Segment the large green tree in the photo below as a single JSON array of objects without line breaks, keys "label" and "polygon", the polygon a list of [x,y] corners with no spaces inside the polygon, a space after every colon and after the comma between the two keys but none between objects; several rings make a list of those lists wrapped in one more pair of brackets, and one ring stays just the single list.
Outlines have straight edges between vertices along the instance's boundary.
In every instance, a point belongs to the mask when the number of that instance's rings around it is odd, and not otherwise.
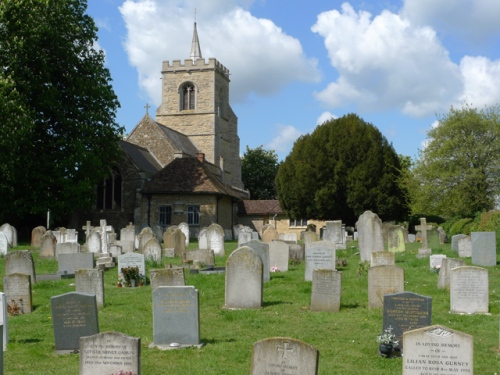
[{"label": "large green tree", "polygon": [[279,168],[276,180],[277,191],[281,206],[291,217],[314,219],[341,219],[348,224],[354,224],[360,214],[367,210],[375,212],[384,219],[403,219],[407,212],[404,196],[398,182],[401,172],[401,168],[399,158],[392,146],[376,127],[364,121],[355,114],[350,114],[341,118],[328,121],[317,127],[313,133],[302,136],[295,143],[291,152]]},{"label": "large green tree", "polygon": [[58,217],[80,208],[90,207],[95,198],[95,187],[109,171],[110,165],[119,157],[118,140],[123,130],[115,121],[116,110],[120,106],[112,88],[109,70],[104,65],[104,53],[94,49],[97,39],[97,29],[91,17],[86,14],[87,4],[85,0],[1,0],[0,5],[0,194],[0,221],[40,214],[49,209]]},{"label": "large green tree", "polygon": [[244,185],[250,192],[251,199],[261,200],[272,199],[276,199],[275,179],[279,164],[277,154],[272,150],[265,150],[262,145],[252,149],[247,146],[242,159],[242,180]]},{"label": "large green tree", "polygon": [[438,117],[439,125],[428,132],[428,144],[420,152],[407,182],[410,193],[411,208],[413,212],[440,215],[446,217],[473,217],[477,212],[492,209],[495,203],[495,199],[500,192],[500,115],[499,108],[494,106],[479,110],[464,103],[461,109],[452,107],[448,114]]}]

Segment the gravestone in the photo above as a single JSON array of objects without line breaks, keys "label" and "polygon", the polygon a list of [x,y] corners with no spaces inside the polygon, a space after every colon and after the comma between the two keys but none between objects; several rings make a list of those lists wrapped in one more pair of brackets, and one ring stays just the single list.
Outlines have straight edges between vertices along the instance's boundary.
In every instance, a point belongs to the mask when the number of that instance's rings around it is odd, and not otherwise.
[{"label": "gravestone", "polygon": [[100,220],[100,225],[97,229],[101,236],[101,250],[98,252],[107,253],[109,250],[109,245],[108,234],[112,232],[113,232],[113,227],[108,225],[107,226],[106,220]]},{"label": "gravestone", "polygon": [[3,326],[3,332],[1,335],[3,339],[2,341],[3,343],[3,351],[6,351],[7,347],[8,339],[8,321],[7,302],[5,293],[0,292],[0,325]]},{"label": "gravestone", "polygon": [[461,238],[467,237],[465,236],[467,235],[463,234],[452,235],[451,246],[451,250],[458,252],[458,240]]},{"label": "gravestone", "polygon": [[7,313],[12,316],[24,314],[32,312],[32,294],[31,279],[30,275],[19,273],[8,275],[3,277],[3,288],[7,302]]},{"label": "gravestone", "polygon": [[205,266],[214,266],[215,264],[215,258],[213,250],[203,249],[204,250],[199,249],[201,250],[192,250],[184,252],[182,257],[184,262],[185,261],[196,261],[200,263]]},{"label": "gravestone", "polygon": [[372,267],[384,265],[394,266],[395,264],[395,254],[394,252],[384,251],[381,251],[377,252],[372,252],[370,266]]},{"label": "gravestone", "polygon": [[59,255],[62,254],[72,254],[79,253],[80,251],[80,245],[77,243],[68,242],[64,243],[57,243],[56,246],[56,259],[58,259]]},{"label": "gravestone", "polygon": [[138,236],[139,241],[139,245],[138,252],[140,253],[144,253],[144,249],[146,245],[151,239],[155,239],[156,241],[156,237],[154,233],[152,233],[152,229],[148,228],[144,228]]},{"label": "gravestone", "polygon": [[78,253],[76,254],[60,254],[58,261],[58,269],[57,274],[62,275],[74,275],[77,269],[93,269],[95,266],[95,262],[93,253]]},{"label": "gravestone", "polygon": [[439,273],[437,289],[450,289],[450,273],[453,268],[457,267],[466,266],[465,261],[461,259],[449,258],[443,258],[441,262],[441,267]]},{"label": "gravestone", "polygon": [[101,252],[102,244],[102,240],[101,235],[98,231],[98,229],[94,229],[89,236],[87,242],[87,247],[89,252],[94,254],[99,253]]},{"label": "gravestone", "polygon": [[414,243],[416,239],[416,235],[414,234],[408,234],[408,242],[410,243]]},{"label": "gravestone", "polygon": [[80,360],[80,371],[79,375],[96,375],[100,374],[129,375],[141,375],[141,339],[130,336],[117,332],[106,332],[89,336],[81,337],[79,342]]},{"label": "gravestone", "polygon": [[371,260],[371,253],[385,250],[383,241],[382,230],[382,222],[378,216],[370,211],[365,211],[359,218],[356,224],[358,235],[358,243],[361,261],[368,262]]},{"label": "gravestone", "polygon": [[117,245],[122,247],[122,253],[134,252],[135,232],[135,226],[130,221],[129,225],[124,228],[123,227],[120,231],[120,240],[116,242]]},{"label": "gravestone", "polygon": [[473,314],[488,313],[489,293],[488,270],[483,268],[477,267],[463,266],[452,268],[450,276],[450,309],[451,313],[466,314]]},{"label": "gravestone", "polygon": [[275,240],[277,240],[279,239],[279,235],[278,233],[272,225],[268,225],[262,232],[262,242],[269,243]]},{"label": "gravestone", "polygon": [[260,256],[254,250],[247,246],[243,246],[235,250],[228,258],[226,263],[225,292],[225,309],[252,309],[261,308],[263,304],[263,263]]},{"label": "gravestone", "polygon": [[92,294],[96,296],[96,300],[97,308],[103,308],[105,303],[104,286],[104,271],[101,269],[80,269],[75,271],[75,278],[76,292],[81,293],[88,294]]},{"label": "gravestone", "polygon": [[245,244],[245,246],[249,247],[257,253],[260,257],[263,263],[263,281],[265,282],[270,281],[270,263],[269,248],[269,244],[262,242],[258,240],[253,240]]},{"label": "gravestone", "polygon": [[176,286],[185,286],[185,275],[183,267],[171,267],[173,268],[156,269],[150,271],[150,276],[151,290],[153,291],[159,287]]},{"label": "gravestone", "polygon": [[404,291],[404,272],[403,268],[396,266],[377,266],[368,268],[368,308],[378,308],[383,307],[384,295],[398,293]]},{"label": "gravestone", "polygon": [[311,345],[297,339],[281,337],[272,337],[254,343],[252,351],[251,375],[318,375],[319,351]]},{"label": "gravestone", "polygon": [[472,264],[480,266],[496,266],[496,232],[471,232],[471,242]]},{"label": "gravestone", "polygon": [[91,232],[94,228],[95,227],[91,226],[91,221],[86,221],[86,225],[81,228],[82,229],[85,231],[85,242],[88,242],[88,239],[91,233]]},{"label": "gravestone", "polygon": [[56,245],[57,241],[55,236],[53,235],[52,231],[48,230],[41,238],[40,250],[39,257],[53,258],[55,257],[55,253]]},{"label": "gravestone", "polygon": [[36,283],[36,276],[34,262],[31,252],[28,250],[18,250],[9,253],[5,256],[4,269],[4,274],[7,275],[19,273],[30,275],[32,284]]},{"label": "gravestone", "polygon": [[185,236],[185,244],[186,248],[189,244],[190,234],[190,229],[188,224],[184,222],[181,222],[178,226],[178,228],[182,231]]},{"label": "gravestone", "polygon": [[75,230],[77,229],[67,229],[66,231],[66,235],[65,242],[68,243],[78,243],[78,232]]},{"label": "gravestone", "polygon": [[420,258],[428,256],[431,254],[431,249],[429,246],[428,240],[427,233],[428,230],[432,230],[432,225],[427,225],[426,223],[426,219],[424,218],[420,218],[420,225],[415,226],[415,230],[421,231],[421,246],[418,250],[417,258]]},{"label": "gravestone", "polygon": [[312,275],[314,269],[326,269],[335,270],[336,262],[336,255],[335,244],[331,242],[325,241],[318,241],[313,243],[310,247],[306,248],[305,253],[306,264],[305,267],[305,281],[312,281]]},{"label": "gravestone", "polygon": [[127,253],[118,257],[118,279],[122,279],[123,277],[121,270],[122,268],[133,267],[138,267],[140,274],[146,276],[145,258],[144,254],[136,253]]},{"label": "gravestone", "polygon": [[303,241],[306,248],[312,244],[314,242],[318,241],[318,237],[317,233],[310,231],[306,231],[303,236]]},{"label": "gravestone", "polygon": [[280,241],[273,241],[269,243],[269,253],[270,269],[277,268],[280,272],[284,272],[288,271],[289,253],[289,249],[288,245],[284,242]]},{"label": "gravestone", "polygon": [[215,256],[224,256],[225,252],[224,245],[224,232],[223,228],[219,225],[214,223],[209,226],[207,230],[207,236],[208,248],[214,251]]},{"label": "gravestone", "polygon": [[161,242],[163,237],[164,230],[162,226],[158,225],[156,225],[151,228],[153,232],[154,236],[158,242]]},{"label": "gravestone", "polygon": [[341,279],[342,273],[338,271],[329,269],[313,269],[311,300],[311,311],[319,311],[338,312],[340,311],[341,289]]},{"label": "gravestone", "polygon": [[71,352],[79,349],[79,345],[80,337],[90,336],[99,333],[98,315],[95,295],[71,292],[62,295],[51,297],[51,304],[52,316],[55,344],[55,350],[64,353]]},{"label": "gravestone", "polygon": [[198,238],[198,246],[200,250],[208,249],[207,228],[205,227],[199,231]]},{"label": "gravestone", "polygon": [[305,248],[304,244],[289,244],[289,260],[302,261],[305,259]]},{"label": "gravestone", "polygon": [[436,270],[440,270],[442,265],[442,260],[447,256],[443,254],[434,254],[429,257],[430,262],[430,270],[432,271]]},{"label": "gravestone", "polygon": [[297,234],[295,233],[285,233],[284,236],[283,241],[285,241],[287,243],[297,243]]},{"label": "gravestone", "polygon": [[408,375],[437,374],[437,375],[452,374],[473,374],[473,337],[467,334],[439,325],[434,325],[409,331],[403,334],[404,356],[402,362],[402,375]]},{"label": "gravestone", "polygon": [[31,246],[34,247],[40,247],[41,245],[41,240],[42,236],[46,233],[46,231],[45,227],[41,226],[40,226],[33,228],[31,235]]},{"label": "gravestone", "polygon": [[409,292],[402,292],[393,294],[387,294],[384,296],[383,309],[383,320],[382,333],[389,329],[399,341],[402,347],[402,337],[404,332],[415,329],[431,325],[432,317],[432,298]]},{"label": "gravestone", "polygon": [[437,230],[439,239],[439,244],[441,245],[445,243],[446,235],[446,234],[443,228],[439,226]]},{"label": "gravestone", "polygon": [[327,241],[332,242],[336,244],[342,242],[342,221],[340,220],[337,220],[333,221],[326,221],[325,226],[326,227],[324,232],[323,239]]},{"label": "gravestone", "polygon": [[144,244],[143,253],[146,259],[148,259],[156,261],[161,261],[162,255],[162,249],[160,243],[155,239],[157,238],[151,238],[145,245]]},{"label": "gravestone", "polygon": [[251,241],[252,239],[252,237],[251,232],[246,232],[240,231],[238,235],[238,247],[241,247],[242,245],[247,243]]},{"label": "gravestone", "polygon": [[8,240],[5,234],[6,233],[0,232],[0,255],[3,255],[7,254],[10,247]]},{"label": "gravestone", "polygon": [[459,238],[457,242],[458,242],[458,256],[463,258],[472,256],[472,245],[471,238],[468,236],[464,236],[466,237]]},{"label": "gravestone", "polygon": [[153,292],[153,330],[154,342],[149,347],[159,347],[160,349],[181,348],[195,346],[201,347],[200,339],[199,316],[199,299],[198,290],[192,286],[172,286],[168,287],[158,287]]},{"label": "gravestone", "polygon": [[401,226],[395,225],[391,225],[387,227],[388,243],[388,252],[401,252],[405,251],[405,243],[403,229]]},{"label": "gravestone", "polygon": [[14,227],[7,223],[6,223],[1,226],[0,227],[0,232],[4,233],[6,237],[10,247],[14,247],[17,246],[17,234]]}]

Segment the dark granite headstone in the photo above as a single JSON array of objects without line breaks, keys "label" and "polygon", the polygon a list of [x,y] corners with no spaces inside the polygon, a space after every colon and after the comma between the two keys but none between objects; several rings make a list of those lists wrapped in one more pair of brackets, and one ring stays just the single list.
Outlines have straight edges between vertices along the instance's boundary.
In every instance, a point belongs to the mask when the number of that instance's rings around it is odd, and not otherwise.
[{"label": "dark granite headstone", "polygon": [[432,311],[432,298],[424,296],[411,292],[400,292],[402,293],[388,294],[384,295],[383,310],[383,322],[382,333],[389,329],[395,335],[402,346],[402,337],[404,332],[415,329],[431,325]]},{"label": "dark granite headstone", "polygon": [[133,337],[117,332],[108,332],[80,338],[80,375],[119,374],[126,374],[141,375],[140,359],[141,349],[141,339]]},{"label": "dark granite headstone", "polygon": [[76,270],[81,269],[91,269],[95,267],[94,254],[92,253],[77,253],[73,254],[60,254],[58,258],[58,274],[61,275],[67,274],[68,275],[74,275]]},{"label": "dark granite headstone", "polygon": [[80,344],[80,337],[89,336],[99,333],[98,315],[97,310],[96,295],[71,292],[62,295],[51,297],[51,307],[56,351],[72,351],[79,350]]}]

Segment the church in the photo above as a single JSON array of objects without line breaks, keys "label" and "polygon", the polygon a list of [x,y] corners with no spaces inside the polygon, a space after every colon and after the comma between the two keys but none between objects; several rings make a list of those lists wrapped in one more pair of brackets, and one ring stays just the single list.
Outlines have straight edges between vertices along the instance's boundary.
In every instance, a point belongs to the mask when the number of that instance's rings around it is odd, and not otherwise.
[{"label": "church", "polygon": [[156,120],[149,115],[147,105],[145,115],[126,138],[119,143],[124,155],[119,163],[112,168],[112,176],[98,186],[98,196],[95,209],[90,212],[92,223],[104,219],[116,228],[125,227],[130,221],[139,226],[151,226],[159,225],[165,227],[185,222],[190,226],[191,233],[194,237],[201,228],[217,222],[227,231],[231,231],[236,220],[238,202],[249,197],[249,192],[245,190],[241,178],[240,142],[238,134],[238,120],[229,103],[229,70],[214,58],[209,58],[207,62],[202,55],[195,22],[190,58],[185,60],[164,61],[162,65],[162,82],[161,103],[156,112]]}]

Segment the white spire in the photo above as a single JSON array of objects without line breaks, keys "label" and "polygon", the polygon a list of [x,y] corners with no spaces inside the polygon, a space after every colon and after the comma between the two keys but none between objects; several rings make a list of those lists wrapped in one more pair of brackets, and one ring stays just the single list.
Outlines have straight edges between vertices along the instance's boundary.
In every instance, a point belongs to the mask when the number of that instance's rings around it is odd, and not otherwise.
[{"label": "white spire", "polygon": [[201,50],[197,32],[196,13],[196,8],[195,11],[195,16],[194,29],[192,43],[190,57],[193,61],[193,64],[198,58],[202,58]]}]

